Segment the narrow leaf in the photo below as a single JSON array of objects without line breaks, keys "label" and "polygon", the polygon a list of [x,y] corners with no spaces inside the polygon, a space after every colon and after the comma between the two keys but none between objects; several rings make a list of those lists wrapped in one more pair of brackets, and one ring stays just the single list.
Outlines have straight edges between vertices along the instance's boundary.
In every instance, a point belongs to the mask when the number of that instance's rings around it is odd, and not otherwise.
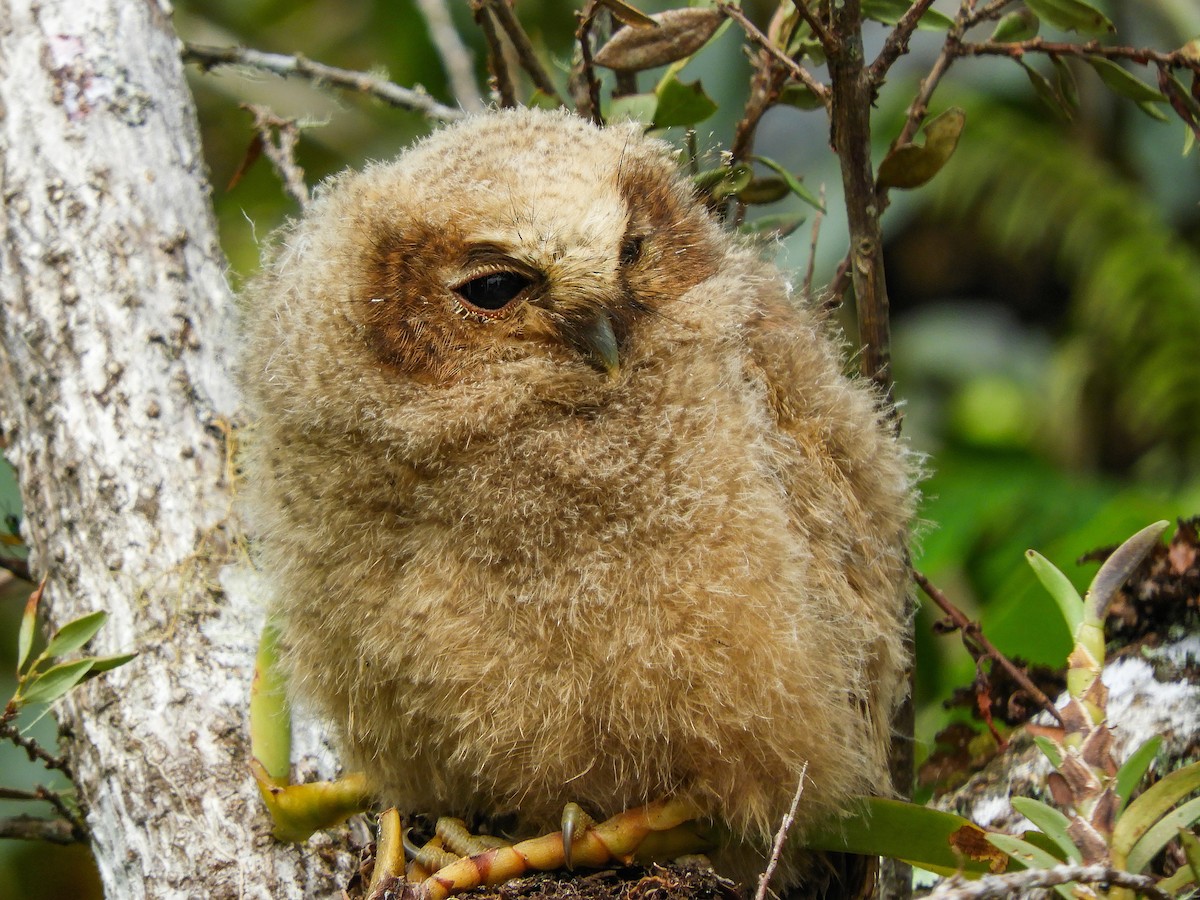
[{"label": "narrow leaf", "polygon": [[1180,830],[1188,828],[1200,818],[1200,797],[1176,807],[1164,816],[1140,838],[1129,853],[1126,869],[1134,874],[1143,872],[1153,859]]},{"label": "narrow leaf", "polygon": [[803,110],[812,110],[824,107],[823,101],[804,84],[789,84],[782,89],[777,102],[780,104]]},{"label": "narrow leaf", "polygon": [[[1027,868],[1048,869],[1058,866],[1062,861],[1054,857],[1051,853],[1020,838],[1005,834],[988,833],[987,837],[988,841]],[[1075,900],[1075,896],[1071,889],[1072,883],[1055,887],[1054,891],[1067,900]]]},{"label": "narrow leaf", "polygon": [[1118,820],[1113,832],[1111,844],[1115,864],[1123,866],[1129,853],[1140,838],[1164,815],[1182,799],[1200,787],[1200,761],[1168,774],[1131,802]]},{"label": "narrow leaf", "polygon": [[1031,39],[1037,36],[1040,26],[1040,21],[1035,13],[1031,10],[1026,8],[1007,14],[1000,19],[990,38],[991,42],[1000,43],[1017,42]]},{"label": "narrow leaf", "polygon": [[1118,798],[1118,816],[1127,805],[1135,789],[1141,782],[1162,745],[1162,736],[1155,735],[1143,743],[1131,754],[1120,767],[1115,777],[1115,788]]},{"label": "narrow leaf", "polygon": [[782,214],[764,216],[745,222],[738,228],[739,232],[754,238],[765,240],[780,240],[794,233],[807,219],[803,216]]},{"label": "narrow leaf", "polygon": [[1062,755],[1058,746],[1048,738],[1041,736],[1034,736],[1034,742],[1046,757],[1054,768],[1057,769],[1062,765]]},{"label": "narrow leaf", "polygon": [[693,176],[693,184],[699,192],[706,194],[714,200],[721,200],[736,194],[747,186],[753,178],[753,172],[750,166],[740,163],[731,167],[705,171]]},{"label": "narrow leaf", "polygon": [[1068,122],[1072,120],[1073,116],[1071,105],[1062,95],[1059,89],[1048,79],[1034,68],[1022,61],[1017,61],[1025,72],[1036,94],[1051,110],[1059,114]]},{"label": "narrow leaf", "polygon": [[268,622],[263,628],[256,657],[254,674],[251,686],[249,707],[251,752],[272,779],[286,779],[290,768],[291,742],[291,716],[287,693],[287,686],[280,660],[280,630],[274,622]]},{"label": "narrow leaf", "polygon": [[46,585],[44,579],[36,589],[32,591],[26,603],[19,628],[18,639],[17,671],[19,676],[28,659],[33,643],[33,638],[36,630],[37,610]]},{"label": "narrow leaf", "polygon": [[59,698],[81,681],[92,667],[93,660],[85,659],[62,664],[51,668],[22,686],[17,699],[21,705],[40,703],[51,703]]},{"label": "narrow leaf", "polygon": [[[911,0],[863,0],[861,5],[863,17],[887,25],[896,25],[912,5]],[[941,13],[931,9],[925,12],[918,21],[918,27],[924,30],[945,31],[953,25],[953,20]]]},{"label": "narrow leaf", "polygon": [[738,195],[738,199],[745,203],[762,205],[779,201],[791,193],[787,182],[780,177],[766,177],[762,178],[754,178]]},{"label": "narrow leaf", "polygon": [[1083,618],[1083,600],[1074,586],[1064,573],[1038,552],[1031,549],[1026,551],[1026,558],[1039,580],[1055,601],[1072,638]]},{"label": "narrow leaf", "polygon": [[1165,521],[1160,521],[1144,528],[1128,539],[1109,556],[1094,577],[1085,597],[1085,617],[1096,622],[1102,622],[1109,606],[1116,593],[1159,540],[1169,523]]},{"label": "narrow leaf", "polygon": [[807,189],[799,179],[780,164],[768,158],[760,156],[751,157],[776,172],[786,183],[790,191],[802,200],[820,211],[824,212],[824,208],[819,199]]},{"label": "narrow leaf", "polygon": [[1116,31],[1113,24],[1107,17],[1093,6],[1083,0],[1026,0],[1026,5],[1041,18],[1062,29],[1089,35],[1100,35]]},{"label": "narrow leaf", "polygon": [[934,177],[950,158],[956,147],[965,123],[965,113],[961,108],[951,107],[927,123],[924,128],[925,142],[923,146],[911,143],[895,147],[885,158],[879,167],[878,182],[884,186],[902,189],[911,189],[924,184]]},{"label": "narrow leaf", "polygon": [[1146,84],[1115,62],[1101,57],[1087,57],[1087,61],[1099,75],[1102,81],[1115,93],[1136,101],[1148,101],[1166,103],[1168,99],[1158,91]]},{"label": "narrow leaf", "polygon": [[138,656],[137,652],[103,657],[87,657],[86,659],[93,663],[92,667],[82,680],[87,681],[99,675],[117,668],[126,664]]},{"label": "narrow leaf", "polygon": [[1150,118],[1160,122],[1169,122],[1170,118],[1159,106],[1157,101],[1142,100],[1144,101],[1135,101],[1135,106],[1144,114]]},{"label": "narrow leaf", "polygon": [[1191,881],[1200,880],[1200,839],[1189,830],[1181,829],[1179,833],[1179,839],[1188,864],[1191,870]]},{"label": "narrow leaf", "polygon": [[103,625],[108,617],[107,612],[101,610],[84,615],[65,624],[54,634],[42,654],[42,658],[49,659],[62,656],[77,650],[89,641]]},{"label": "narrow leaf", "polygon": [[649,17],[658,24],[657,28],[642,27],[628,28],[618,31],[593,57],[597,65],[619,71],[640,71],[665,65],[689,56],[698,50],[713,37],[726,18],[718,9],[686,8],[665,11]]},{"label": "narrow leaf", "polygon": [[1082,862],[1082,855],[1067,831],[1070,821],[1062,812],[1036,799],[1024,797],[1013,797],[1011,801],[1013,808],[1031,822],[1059,848],[1060,848],[1067,858],[1076,862]]},{"label": "narrow leaf", "polygon": [[[939,874],[951,874],[961,871],[980,874],[1003,870],[1003,857],[996,854],[984,839],[984,831],[960,816],[905,802],[880,798],[863,798],[849,817],[832,819],[806,832],[805,846],[810,849],[838,852],[851,852],[869,856],[883,855],[904,860]],[[962,851],[969,844],[980,847],[978,855]],[[962,840],[963,833],[979,839],[971,842]]]}]

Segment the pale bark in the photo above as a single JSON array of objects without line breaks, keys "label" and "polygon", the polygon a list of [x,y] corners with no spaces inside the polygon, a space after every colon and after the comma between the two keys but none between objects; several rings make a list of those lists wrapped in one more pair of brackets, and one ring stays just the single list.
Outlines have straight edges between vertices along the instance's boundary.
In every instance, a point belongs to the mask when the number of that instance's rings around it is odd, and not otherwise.
[{"label": "pale bark", "polygon": [[321,854],[275,844],[247,768],[246,702],[261,611],[256,598],[223,587],[222,571],[237,565],[228,426],[238,403],[224,357],[234,305],[223,275],[194,114],[165,2],[0,0],[0,366],[0,404],[8,453],[19,474],[34,572],[49,576],[46,604],[51,625],[99,608],[112,616],[91,649],[100,654],[140,650],[137,660],[72,692],[58,710],[106,891],[110,897],[289,897],[329,895],[334,888]]}]

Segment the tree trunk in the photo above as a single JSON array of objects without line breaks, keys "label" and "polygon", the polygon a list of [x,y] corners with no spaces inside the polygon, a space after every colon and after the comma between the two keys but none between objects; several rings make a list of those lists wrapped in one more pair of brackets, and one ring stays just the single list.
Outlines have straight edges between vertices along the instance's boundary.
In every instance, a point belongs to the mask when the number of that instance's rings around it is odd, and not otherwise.
[{"label": "tree trunk", "polygon": [[0,0],[0,183],[4,204],[0,225],[0,412],[9,456],[19,475],[34,573],[48,576],[45,607],[52,625],[100,608],[111,615],[92,648],[100,655],[138,649],[137,660],[72,691],[57,709],[106,892],[113,897],[275,897],[328,895],[334,888],[321,854],[276,845],[248,772],[247,697],[261,612],[250,590],[222,586],[246,582],[234,514],[230,426],[238,405],[223,353],[230,340],[233,303],[223,273],[195,120],[166,3],[77,0],[72,3]]}]

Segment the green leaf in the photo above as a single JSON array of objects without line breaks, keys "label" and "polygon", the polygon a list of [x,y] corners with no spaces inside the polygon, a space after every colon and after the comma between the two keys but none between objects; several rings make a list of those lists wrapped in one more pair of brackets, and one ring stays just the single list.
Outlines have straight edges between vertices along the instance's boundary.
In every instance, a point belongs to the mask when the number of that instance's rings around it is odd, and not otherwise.
[{"label": "green leaf", "polygon": [[923,185],[935,176],[950,158],[956,148],[965,123],[965,113],[961,108],[951,107],[928,122],[923,129],[925,140],[924,146],[911,143],[894,147],[879,166],[878,182],[886,187],[909,189]]},{"label": "green leaf", "polygon": [[1128,806],[1115,825],[1111,841],[1114,865],[1124,867],[1129,854],[1137,842],[1162,817],[1187,795],[1200,788],[1200,761],[1170,773],[1150,787]]},{"label": "green leaf", "polygon": [[[912,6],[911,0],[863,0],[861,5],[863,17],[887,25],[895,25]],[[922,14],[917,26],[924,30],[945,31],[953,25],[953,20],[941,13],[931,9]]]},{"label": "green leaf", "polygon": [[1028,78],[1037,95],[1050,109],[1059,114],[1068,122],[1072,120],[1073,116],[1071,105],[1058,88],[1043,75],[1035,69],[1023,61],[1018,61]]},{"label": "green leaf", "polygon": [[1120,545],[1105,561],[1093,579],[1085,596],[1085,618],[1093,622],[1102,623],[1109,605],[1120,588],[1158,542],[1169,523],[1164,520],[1143,528]]},{"label": "green leaf", "polygon": [[59,698],[81,681],[93,666],[93,659],[84,659],[58,665],[31,679],[21,685],[17,699],[21,705],[40,703],[51,703]]},{"label": "green leaf", "polygon": [[765,177],[763,178],[754,178],[743,190],[738,193],[738,199],[745,203],[761,205],[779,201],[791,193],[787,182],[779,177]]},{"label": "green leaf", "polygon": [[768,240],[777,240],[785,238],[796,231],[806,220],[805,216],[780,214],[764,216],[745,222],[738,228],[739,232],[753,238]]},{"label": "green leaf", "polygon": [[1004,863],[1003,856],[994,852],[983,838],[986,832],[962,817],[912,803],[880,798],[861,798],[858,806],[848,817],[832,819],[816,826],[806,834],[805,845],[808,849],[897,858],[938,874],[961,872],[978,875],[994,871],[993,866]]},{"label": "green leaf", "polygon": [[1062,755],[1058,746],[1048,738],[1039,735],[1034,737],[1034,742],[1050,762],[1053,767],[1057,769],[1062,765]]},{"label": "green leaf", "polygon": [[280,661],[280,629],[276,623],[268,622],[263,628],[256,657],[254,676],[251,685],[249,710],[250,724],[251,752],[272,779],[286,779],[290,768],[291,742],[291,715],[287,692],[287,683]]},{"label": "green leaf", "polygon": [[1158,106],[1156,101],[1142,100],[1144,101],[1135,101],[1135,106],[1148,117],[1157,121],[1163,122],[1167,122],[1171,121],[1170,117],[1162,110]]},{"label": "green leaf", "polygon": [[1117,816],[1127,805],[1135,789],[1141,782],[1162,745],[1162,736],[1155,735],[1138,747],[1125,761],[1120,767],[1116,775],[1114,788],[1118,798]]},{"label": "green leaf", "polygon": [[1028,819],[1065,854],[1065,858],[1082,863],[1082,854],[1068,833],[1070,821],[1062,812],[1036,799],[1024,797],[1013,797],[1011,801],[1013,808]]},{"label": "green leaf", "polygon": [[1112,23],[1104,14],[1083,0],[1026,0],[1026,5],[1041,18],[1062,29],[1089,35],[1099,35],[1114,32],[1115,28]]},{"label": "green leaf", "polygon": [[1178,836],[1188,864],[1184,869],[1190,868],[1190,879],[1183,884],[1200,880],[1200,840],[1189,830],[1181,829]]},{"label": "green leaf", "polygon": [[750,166],[740,163],[730,167],[724,167],[699,173],[692,178],[693,185],[701,194],[706,194],[714,200],[721,200],[736,194],[747,186],[753,178],[753,171]]},{"label": "green leaf", "polygon": [[1079,109],[1079,98],[1077,85],[1073,71],[1063,58],[1056,56],[1051,56],[1051,62],[1056,74],[1056,85],[1059,96],[1071,111]]},{"label": "green leaf", "polygon": [[776,172],[786,183],[790,191],[802,200],[820,211],[824,212],[824,208],[819,199],[808,190],[799,179],[778,163],[768,158],[760,156],[753,156],[752,158]]},{"label": "green leaf", "polygon": [[103,657],[87,657],[86,659],[94,664],[82,680],[87,681],[99,675],[124,665],[136,658],[137,652]]},{"label": "green leaf", "polygon": [[1037,36],[1040,26],[1040,21],[1035,13],[1029,9],[1021,9],[1003,16],[999,21],[990,38],[991,42],[1000,43],[1017,42],[1031,39]]},{"label": "green leaf", "polygon": [[606,118],[610,123],[625,120],[640,123],[648,128],[653,122],[659,98],[654,93],[639,93],[613,98],[607,110]]},{"label": "green leaf", "polygon": [[824,107],[823,101],[804,84],[789,84],[781,91],[777,103],[803,110],[812,110]]},{"label": "green leaf", "polygon": [[44,582],[32,592],[27,600],[19,627],[18,642],[17,670],[18,674],[22,671],[29,657],[36,629],[37,611],[44,588]]},{"label": "green leaf", "polygon": [[1083,618],[1083,600],[1074,586],[1064,573],[1038,552],[1031,549],[1026,551],[1026,558],[1039,580],[1053,598],[1057,605],[1070,634],[1074,636],[1077,629]]},{"label": "green leaf", "polygon": [[718,108],[717,104],[706,95],[699,81],[685,84],[675,77],[671,77],[658,85],[655,92],[658,99],[651,126],[657,128],[694,125],[710,117]]},{"label": "green leaf", "polygon": [[1098,74],[1103,82],[1115,93],[1135,101],[1145,101],[1167,103],[1167,98],[1157,90],[1146,84],[1115,62],[1102,58],[1088,56],[1087,61]]},{"label": "green leaf", "polygon": [[68,654],[78,649],[88,642],[104,624],[108,617],[107,612],[101,610],[84,615],[65,624],[56,632],[41,655],[42,659],[50,659]]},{"label": "green leaf", "polygon": [[[988,841],[1027,868],[1049,869],[1060,865],[1062,861],[1056,858],[1050,853],[1020,838],[1005,834],[988,833],[987,837]],[[1055,887],[1055,892],[1069,900],[1076,900],[1071,888],[1072,883]]]},{"label": "green leaf", "polygon": [[1188,828],[1200,818],[1200,797],[1174,808],[1145,833],[1137,842],[1129,854],[1126,869],[1134,874],[1143,872],[1157,854],[1175,837],[1180,830]]}]

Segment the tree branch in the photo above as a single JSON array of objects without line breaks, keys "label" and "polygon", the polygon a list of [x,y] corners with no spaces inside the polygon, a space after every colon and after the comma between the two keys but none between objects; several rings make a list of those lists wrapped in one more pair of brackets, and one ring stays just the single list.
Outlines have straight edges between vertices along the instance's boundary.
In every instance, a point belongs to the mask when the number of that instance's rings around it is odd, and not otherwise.
[{"label": "tree branch", "polygon": [[25,815],[19,815],[14,817],[0,818],[0,839],[35,840],[61,845],[69,845],[84,842],[77,836],[71,823],[63,820],[42,818]]},{"label": "tree branch", "polygon": [[881,85],[888,71],[895,61],[908,52],[910,39],[920,19],[932,4],[934,0],[916,0],[888,35],[880,52],[870,68],[869,75],[872,84],[876,89]]},{"label": "tree branch", "polygon": [[417,0],[417,5],[425,21],[432,42],[436,49],[456,100],[465,109],[472,112],[482,112],[484,108],[475,79],[474,68],[470,52],[455,29],[445,0]]},{"label": "tree branch", "polygon": [[408,88],[363,72],[334,67],[312,61],[301,55],[288,55],[269,53],[242,47],[215,47],[184,43],[182,53],[184,61],[196,64],[206,71],[222,66],[242,66],[273,73],[282,77],[297,76],[319,84],[323,83],[369,95],[390,105],[420,113],[430,120],[448,122],[463,118],[463,111],[441,104],[420,88]]},{"label": "tree branch", "polygon": [[1087,884],[1108,884],[1138,891],[1155,900],[1170,900],[1169,895],[1157,888],[1157,880],[1150,876],[1138,875],[1101,865],[1084,866],[1063,864],[1049,869],[1029,869],[997,875],[987,875],[975,881],[965,882],[956,877],[944,881],[926,896],[926,900],[1002,900],[1033,888],[1050,887],[1076,882]]},{"label": "tree branch", "polygon": [[829,89],[816,79],[811,73],[781,50],[759,29],[747,18],[740,8],[727,0],[720,0],[717,5],[724,14],[735,21],[745,32],[748,38],[788,71],[791,77],[803,84],[828,108],[829,104]]},{"label": "tree branch", "polygon": [[809,9],[805,0],[793,0],[794,5],[802,18],[809,26],[820,43],[827,53],[834,42],[829,31],[814,13]]},{"label": "tree branch", "polygon": [[1061,724],[1063,722],[1062,715],[1054,704],[1032,681],[1024,671],[1010,660],[987,639],[978,623],[971,620],[959,609],[919,571],[912,569],[913,579],[927,596],[948,616],[955,627],[967,638],[976,643],[986,656],[1002,667],[1015,681],[1051,715]]},{"label": "tree branch", "polygon": [[1017,60],[1027,53],[1043,54],[1048,56],[1124,60],[1144,65],[1154,64],[1174,68],[1186,68],[1200,76],[1200,61],[1181,50],[1166,53],[1150,49],[1125,46],[1106,46],[1093,41],[1083,44],[1045,41],[1039,37],[1024,41],[1007,43],[985,42],[960,42],[954,49],[954,54],[959,57],[972,56],[1005,56]]}]

